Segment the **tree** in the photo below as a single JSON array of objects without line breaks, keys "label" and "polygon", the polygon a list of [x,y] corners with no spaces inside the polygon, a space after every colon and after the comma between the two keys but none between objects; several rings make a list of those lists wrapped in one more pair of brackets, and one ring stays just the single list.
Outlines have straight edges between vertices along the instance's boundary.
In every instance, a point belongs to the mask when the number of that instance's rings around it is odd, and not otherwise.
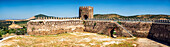
[{"label": "tree", "polygon": [[9,29],[9,34],[14,33],[15,33],[14,29]]},{"label": "tree", "polygon": [[0,31],[2,35],[5,35],[7,32],[1,29]]},{"label": "tree", "polygon": [[0,37],[2,37],[2,34],[0,30]]}]

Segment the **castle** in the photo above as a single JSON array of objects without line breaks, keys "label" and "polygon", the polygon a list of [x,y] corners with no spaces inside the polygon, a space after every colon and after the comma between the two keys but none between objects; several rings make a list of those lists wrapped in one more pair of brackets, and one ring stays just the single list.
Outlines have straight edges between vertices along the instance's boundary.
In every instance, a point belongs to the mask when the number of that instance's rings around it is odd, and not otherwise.
[{"label": "castle", "polygon": [[[89,32],[103,34],[107,35],[111,37],[113,37],[113,32],[116,32],[116,35],[119,36],[133,36],[133,35],[137,37],[148,37],[154,39],[155,39],[169,43],[170,43],[170,37],[169,33],[170,29],[170,24],[165,23],[165,24],[163,23],[155,22],[155,20],[151,20],[139,19],[136,20],[132,19],[116,19],[118,20],[114,19],[107,19],[103,18],[101,19],[97,19],[93,18],[93,7],[87,6],[83,6],[85,7],[79,7],[79,18],[64,18],[48,17],[49,18],[45,17],[41,17],[35,20],[32,20],[27,23],[28,27],[27,25],[27,33],[30,35],[46,35],[57,34],[71,32]],[[121,23],[117,22],[120,21]],[[163,20],[162,22],[164,22]]]}]

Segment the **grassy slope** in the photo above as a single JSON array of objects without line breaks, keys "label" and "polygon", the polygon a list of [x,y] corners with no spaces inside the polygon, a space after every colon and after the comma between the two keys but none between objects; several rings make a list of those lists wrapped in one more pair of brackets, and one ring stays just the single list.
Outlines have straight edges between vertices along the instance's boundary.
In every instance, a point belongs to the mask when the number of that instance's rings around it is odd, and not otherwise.
[{"label": "grassy slope", "polygon": [[95,33],[79,32],[75,32],[73,33],[66,33],[55,35],[51,35],[35,36],[34,35],[28,36],[20,36],[12,38],[2,42],[1,44],[10,44],[8,45],[3,45],[3,47],[14,47],[18,46],[25,47],[32,47],[30,46],[37,47],[73,47],[71,46],[76,47],[94,47],[105,46],[112,47],[110,46],[118,47],[122,46],[123,47],[132,47],[132,44],[135,44],[131,42],[128,42],[124,39],[119,39],[111,38],[105,35],[100,35]]}]

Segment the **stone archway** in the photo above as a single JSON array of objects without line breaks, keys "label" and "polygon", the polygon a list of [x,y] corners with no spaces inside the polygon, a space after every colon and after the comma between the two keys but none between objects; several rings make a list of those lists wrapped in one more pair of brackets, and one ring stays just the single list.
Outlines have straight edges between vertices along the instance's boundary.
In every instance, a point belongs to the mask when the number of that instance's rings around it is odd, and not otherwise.
[{"label": "stone archway", "polygon": [[84,15],[84,18],[85,20],[89,18],[88,17],[87,15]]},{"label": "stone archway", "polygon": [[109,27],[108,26],[107,31],[109,36],[113,38],[115,38],[114,35],[116,35],[116,36],[121,32],[118,31],[119,29],[120,28],[116,26],[118,25],[114,25]]},{"label": "stone archway", "polygon": [[113,34],[115,30],[115,28],[113,27],[109,27],[107,31],[109,34],[108,35],[113,38],[114,38]]},{"label": "stone archway", "polygon": [[114,38],[113,34],[114,32],[114,28],[112,28],[110,32],[110,36],[113,38]]}]

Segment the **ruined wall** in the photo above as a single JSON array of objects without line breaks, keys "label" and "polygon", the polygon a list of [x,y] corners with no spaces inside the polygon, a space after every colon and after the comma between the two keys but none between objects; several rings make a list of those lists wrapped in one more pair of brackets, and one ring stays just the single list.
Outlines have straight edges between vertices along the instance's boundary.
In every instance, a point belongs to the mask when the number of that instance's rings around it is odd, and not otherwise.
[{"label": "ruined wall", "polygon": [[162,42],[167,42],[165,43],[170,44],[170,24],[163,24],[157,23],[153,23],[150,30],[148,37],[149,38],[156,40],[158,40]]},{"label": "ruined wall", "polygon": [[[110,32],[113,30],[117,30],[115,31],[123,30],[115,27],[117,27],[115,23],[104,21],[89,21],[75,20],[70,20],[66,21],[68,20],[59,21],[61,20],[57,21],[51,21],[45,20],[47,21],[39,20],[41,21],[35,20],[31,21],[30,21],[26,24],[28,24],[27,31],[29,35],[45,35],[56,34],[68,32],[74,32],[79,31],[79,32],[83,31],[95,33],[106,34],[104,35],[113,36],[110,34],[114,32]],[[118,34],[121,32],[116,33]]]},{"label": "ruined wall", "polygon": [[[112,30],[114,30],[116,33],[116,35],[121,36],[130,37],[130,34],[121,27],[116,24],[115,23],[115,22],[100,21],[85,21],[85,31],[97,33],[104,34],[110,36],[112,36],[112,32],[113,34]],[[137,22],[121,22],[121,24],[124,28],[125,26],[125,30],[126,29],[135,36],[138,37],[147,37],[152,24],[153,23],[149,23]],[[96,22],[96,26],[95,24]]]},{"label": "ruined wall", "polygon": [[[147,37],[150,29],[152,25],[152,23],[138,22],[121,22],[121,25],[124,27],[135,36],[138,37]],[[123,30],[122,32],[124,36],[128,36],[129,34],[125,31]]]},{"label": "ruined wall", "polygon": [[40,21],[36,20],[34,21],[30,21],[26,24],[28,24],[27,31],[27,33],[30,35],[45,35],[49,34],[47,35],[52,34],[56,34],[68,32],[72,32],[75,31],[73,32],[79,31],[83,31],[84,30],[84,26],[82,21],[80,20],[63,20],[51,21],[45,20],[47,21]]},{"label": "ruined wall", "polygon": [[112,34],[114,31],[117,32],[117,35],[121,35],[121,32],[119,32],[123,29],[122,28],[118,28],[116,24],[112,22],[104,21],[86,21],[84,22],[85,30],[85,31],[90,32],[96,33],[103,34],[113,37],[112,35],[114,34]]},{"label": "ruined wall", "polygon": [[[79,31],[83,31],[95,33],[104,34],[112,37],[114,31],[115,33],[116,31],[116,35],[121,36],[130,36],[124,29],[116,25],[115,22],[107,21],[101,21],[85,20],[86,21],[78,20],[64,20],[50,21],[48,20],[44,21],[40,21],[36,20],[34,21],[30,21],[26,24],[28,24],[27,30],[28,34],[33,35],[40,35],[55,34],[68,32]],[[152,23],[145,23],[133,22],[135,23],[129,22],[121,22],[121,26],[122,24],[123,26],[124,27],[134,35],[138,37],[146,37],[148,34],[151,24]]]},{"label": "ruined wall", "polygon": [[[79,20],[63,20],[51,21],[45,20],[47,21],[30,21],[26,24],[28,24],[27,31],[29,35],[43,35],[56,34],[68,32],[78,32],[76,31],[80,32],[84,31],[89,32],[103,34],[113,37],[113,32],[116,32],[116,35],[121,36],[130,36],[124,29],[120,27],[116,24],[115,23],[115,22],[108,21],[86,20],[85,21]],[[170,30],[170,24],[160,24],[152,23],[136,22],[121,22],[121,25],[126,29],[135,36],[138,37],[147,37],[163,41],[166,41],[168,38],[168,42],[170,42],[170,34],[169,36]]]}]

